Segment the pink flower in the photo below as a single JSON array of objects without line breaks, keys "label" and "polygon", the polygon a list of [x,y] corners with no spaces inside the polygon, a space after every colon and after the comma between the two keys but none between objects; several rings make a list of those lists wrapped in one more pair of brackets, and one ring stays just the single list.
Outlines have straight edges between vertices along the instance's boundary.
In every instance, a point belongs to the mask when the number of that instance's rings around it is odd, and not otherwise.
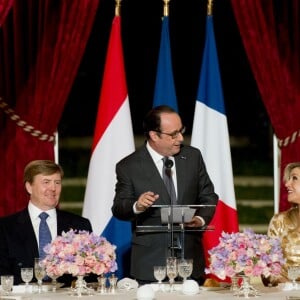
[{"label": "pink flower", "polygon": [[60,276],[66,273],[72,274],[73,276],[84,275],[91,273],[99,275],[110,272],[114,272],[117,270],[116,255],[115,251],[117,247],[108,242],[105,238],[86,231],[77,231],[71,230],[67,232],[63,232],[61,236],[57,236],[52,242],[45,247],[46,256],[43,261],[46,271],[49,276],[53,275]]},{"label": "pink flower", "polygon": [[258,276],[263,275],[267,277],[271,274],[276,275],[280,275],[281,267],[285,261],[283,257],[283,253],[278,238],[271,238],[262,234],[256,234],[250,229],[245,229],[244,232],[232,233],[231,234],[223,232],[218,245],[208,251],[210,258],[210,266],[204,271],[208,274],[211,273],[223,280],[227,277],[231,277],[242,273],[248,276]]}]

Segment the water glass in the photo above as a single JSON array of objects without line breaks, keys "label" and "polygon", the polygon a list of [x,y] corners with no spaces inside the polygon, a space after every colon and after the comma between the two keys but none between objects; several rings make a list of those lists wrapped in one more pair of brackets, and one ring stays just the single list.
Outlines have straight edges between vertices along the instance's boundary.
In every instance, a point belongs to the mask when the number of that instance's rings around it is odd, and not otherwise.
[{"label": "water glass", "polygon": [[42,289],[42,281],[45,276],[46,276],[46,272],[44,267],[41,263],[42,259],[38,258],[35,258],[34,261],[34,273],[36,280],[37,278],[38,284],[38,293],[41,293]]},{"label": "water glass", "polygon": [[12,290],[13,285],[14,281],[14,276],[12,275],[1,275],[1,286],[4,293],[4,295],[9,295]]},{"label": "water glass", "polygon": [[52,274],[48,274],[49,278],[50,277],[52,281],[51,283],[52,287],[52,292],[56,292],[57,288],[57,278],[60,276]]},{"label": "water glass", "polygon": [[300,275],[300,267],[298,266],[290,266],[288,269],[288,277],[291,281],[292,279],[293,289],[297,289],[297,285],[296,280]]},{"label": "water glass", "polygon": [[166,260],[166,272],[167,276],[169,279],[170,287],[170,291],[173,291],[173,287],[174,281],[177,276],[178,272],[177,267],[177,258],[175,257],[168,257]]},{"label": "water glass", "polygon": [[154,276],[157,281],[158,281],[159,289],[161,288],[162,280],[164,280],[166,276],[166,266],[155,266],[153,267],[154,269]]},{"label": "water glass", "polygon": [[180,259],[178,262],[178,275],[183,278],[183,282],[190,276],[191,276],[193,269],[193,260],[191,259]]},{"label": "water glass", "polygon": [[29,287],[29,283],[33,278],[33,268],[21,268],[21,277],[22,279],[25,283],[25,291],[28,292]]}]

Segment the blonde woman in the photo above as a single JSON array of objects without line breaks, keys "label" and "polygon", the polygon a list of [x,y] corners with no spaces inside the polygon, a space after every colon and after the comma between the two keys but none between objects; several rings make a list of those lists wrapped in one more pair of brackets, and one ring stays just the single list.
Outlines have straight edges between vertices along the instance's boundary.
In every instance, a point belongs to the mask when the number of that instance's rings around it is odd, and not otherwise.
[{"label": "blonde woman", "polygon": [[281,245],[286,262],[282,269],[281,276],[276,278],[270,278],[270,283],[275,285],[281,282],[285,282],[289,280],[288,275],[288,268],[291,266],[300,266],[300,162],[295,162],[288,164],[285,168],[283,178],[287,192],[287,199],[291,206],[288,210],[275,214],[270,221],[268,229],[268,235],[272,237],[279,237],[281,240]]}]

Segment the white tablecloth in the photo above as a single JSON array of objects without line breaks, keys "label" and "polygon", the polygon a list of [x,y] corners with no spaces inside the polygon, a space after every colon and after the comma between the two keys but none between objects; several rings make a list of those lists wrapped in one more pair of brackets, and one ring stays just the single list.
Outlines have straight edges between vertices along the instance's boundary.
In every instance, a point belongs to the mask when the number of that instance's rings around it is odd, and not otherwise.
[{"label": "white tablecloth", "polygon": [[[133,289],[128,291],[118,290],[114,293],[108,293],[102,294],[95,292],[95,294],[91,296],[82,296],[80,297],[72,296],[69,289],[58,289],[55,293],[51,292],[35,293],[13,293],[8,297],[2,295],[0,299],[30,300],[39,300],[81,299],[83,300],[88,299],[92,300],[99,299],[124,300],[137,300],[136,294],[137,290]],[[233,293],[228,289],[222,289],[213,291],[209,290],[202,290],[201,287],[198,294],[192,296],[188,295],[184,295],[180,290],[172,292],[168,292],[158,291],[155,292],[155,300],[174,300],[178,299],[193,300],[199,299],[203,300],[207,299],[211,300],[226,299],[242,299],[242,297],[233,297]],[[296,291],[284,291],[276,287],[265,287],[262,285],[255,285],[255,288],[259,290],[261,294],[257,299],[265,300],[266,299],[275,300],[277,299],[286,300],[288,296],[300,297],[300,290]]]}]

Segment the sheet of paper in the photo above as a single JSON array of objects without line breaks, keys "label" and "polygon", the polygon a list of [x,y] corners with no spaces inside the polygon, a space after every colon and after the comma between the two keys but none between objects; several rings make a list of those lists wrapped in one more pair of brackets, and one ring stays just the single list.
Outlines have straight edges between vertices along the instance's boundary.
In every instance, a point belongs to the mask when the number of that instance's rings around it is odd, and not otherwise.
[{"label": "sheet of paper", "polygon": [[[165,208],[161,208],[161,220],[162,224],[168,224],[170,219],[173,219],[173,223],[182,223],[182,220],[184,220],[184,223],[189,222],[191,221],[193,217],[196,210],[196,209],[191,208],[187,207],[172,207],[174,208],[168,207],[163,207]],[[172,213],[173,217],[169,218],[169,215],[170,217]]]}]

